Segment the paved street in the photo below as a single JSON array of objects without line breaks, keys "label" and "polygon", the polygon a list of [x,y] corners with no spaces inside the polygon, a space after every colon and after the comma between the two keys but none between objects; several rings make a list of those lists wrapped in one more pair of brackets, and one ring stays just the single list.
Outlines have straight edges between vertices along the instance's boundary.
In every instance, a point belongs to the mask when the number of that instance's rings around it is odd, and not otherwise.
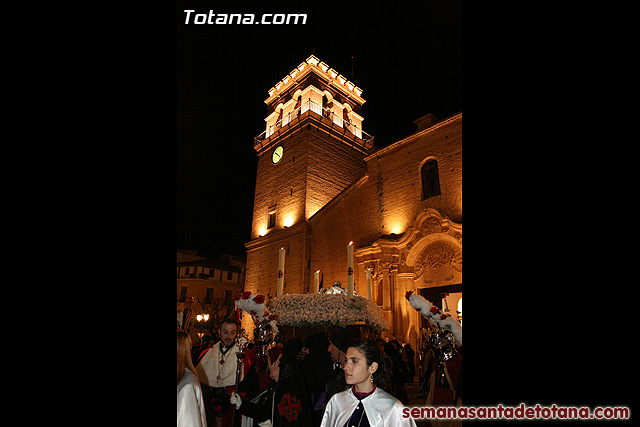
[{"label": "paved street", "polygon": [[[425,406],[426,398],[420,397],[423,392],[421,388],[423,384],[415,382],[407,385],[407,391],[409,398],[409,403],[408,407],[421,407]],[[425,427],[429,425],[428,420],[420,419],[416,419],[416,425]]]}]

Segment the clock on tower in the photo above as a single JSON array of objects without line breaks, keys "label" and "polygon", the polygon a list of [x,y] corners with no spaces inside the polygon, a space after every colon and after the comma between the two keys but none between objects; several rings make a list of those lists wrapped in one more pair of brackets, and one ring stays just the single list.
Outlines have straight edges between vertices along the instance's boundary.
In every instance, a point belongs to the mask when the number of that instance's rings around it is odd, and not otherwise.
[{"label": "clock on tower", "polygon": [[280,146],[276,147],[272,155],[272,162],[275,164],[279,162],[282,157],[283,153],[283,148],[280,144]]}]

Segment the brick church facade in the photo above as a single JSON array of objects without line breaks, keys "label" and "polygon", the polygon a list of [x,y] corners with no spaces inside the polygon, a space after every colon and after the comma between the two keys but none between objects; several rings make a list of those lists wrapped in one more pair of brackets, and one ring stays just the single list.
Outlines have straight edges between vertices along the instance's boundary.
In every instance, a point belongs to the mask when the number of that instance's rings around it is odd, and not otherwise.
[{"label": "brick church facade", "polygon": [[[272,88],[265,102],[268,106],[265,132],[254,139],[254,148],[259,157],[257,171],[251,238],[246,244],[247,256],[245,290],[276,296],[278,270],[278,250],[286,248],[284,284],[284,293],[305,293],[314,291],[314,273],[320,270],[325,288],[337,281],[347,288],[347,245],[353,241],[355,290],[360,295],[367,296],[365,269],[371,269],[373,298],[391,324],[391,330],[381,334],[416,346],[423,319],[409,305],[404,296],[409,289],[420,293],[437,305],[441,305],[447,295],[455,295],[455,300],[447,299],[450,312],[455,316],[462,289],[462,113],[437,122],[431,114],[415,121],[419,131],[381,149],[376,148],[372,137],[362,130],[362,90],[316,57],[312,55]],[[253,325],[248,315],[243,317],[243,326],[251,336]]]}]

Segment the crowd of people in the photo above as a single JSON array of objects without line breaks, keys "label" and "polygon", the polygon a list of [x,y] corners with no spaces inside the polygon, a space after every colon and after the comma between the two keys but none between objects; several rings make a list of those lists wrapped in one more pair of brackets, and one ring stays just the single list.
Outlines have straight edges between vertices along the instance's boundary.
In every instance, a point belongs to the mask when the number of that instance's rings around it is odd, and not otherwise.
[{"label": "crowd of people", "polygon": [[408,403],[407,383],[411,383],[415,375],[415,353],[408,344],[402,345],[396,340],[387,341],[380,339],[373,341],[362,339],[347,328],[338,328],[328,336],[323,332],[314,333],[304,339],[292,338],[259,355],[260,349],[246,348],[242,362],[238,363],[235,355],[238,350],[235,338],[241,328],[235,319],[224,319],[218,328],[219,340],[212,340],[202,348],[193,347],[187,332],[178,329],[178,426],[241,427],[278,427],[283,426],[316,427],[371,426],[415,426],[413,418],[402,418],[402,410]]}]

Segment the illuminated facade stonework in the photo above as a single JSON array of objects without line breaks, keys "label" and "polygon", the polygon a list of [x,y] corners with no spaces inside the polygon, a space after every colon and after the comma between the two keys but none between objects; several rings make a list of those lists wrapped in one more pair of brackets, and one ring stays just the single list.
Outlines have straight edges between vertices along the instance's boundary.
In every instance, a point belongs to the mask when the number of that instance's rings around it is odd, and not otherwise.
[{"label": "illuminated facade stonework", "polygon": [[[247,258],[245,289],[275,296],[278,270],[278,249],[286,248],[284,293],[306,293],[313,289],[314,272],[321,271],[325,288],[337,280],[347,287],[347,245],[353,240],[355,247],[355,288],[359,295],[366,295],[365,269],[372,269],[373,301],[381,307],[392,329],[382,335],[416,344],[421,320],[404,298],[406,291],[434,290],[455,285],[461,290],[462,276],[462,113],[434,123],[429,116],[416,120],[419,131],[382,149],[376,148],[373,138],[362,129],[362,90],[313,55],[269,91],[265,132],[254,139],[254,148],[259,156],[254,203],[251,238],[246,244]],[[254,325],[246,315],[243,325],[251,335]]]}]

